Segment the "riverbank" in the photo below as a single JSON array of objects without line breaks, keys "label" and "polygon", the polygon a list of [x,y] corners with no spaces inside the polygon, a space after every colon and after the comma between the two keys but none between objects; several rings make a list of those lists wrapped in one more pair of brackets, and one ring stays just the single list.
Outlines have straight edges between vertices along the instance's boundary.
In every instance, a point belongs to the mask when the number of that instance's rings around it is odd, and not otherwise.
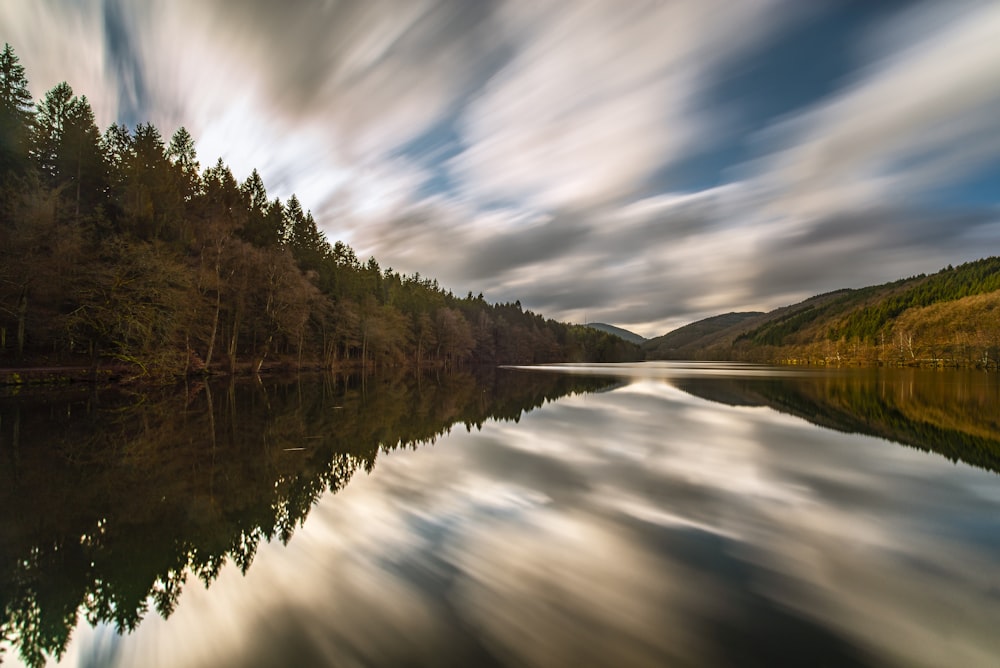
[{"label": "riverbank", "polygon": [[[210,368],[190,368],[186,374],[149,373],[136,365],[118,364],[96,367],[79,365],[48,366],[33,359],[26,364],[15,367],[0,367],[0,386],[79,384],[168,384],[188,378],[219,377],[240,377],[261,374],[279,374],[326,371],[345,372],[372,372],[381,367],[371,362],[364,364],[357,359],[341,360],[330,367],[318,361],[300,362],[293,359],[276,358],[270,361],[238,363],[234,369],[230,364],[214,365]],[[422,370],[446,369],[444,362],[429,362],[419,365]]]}]

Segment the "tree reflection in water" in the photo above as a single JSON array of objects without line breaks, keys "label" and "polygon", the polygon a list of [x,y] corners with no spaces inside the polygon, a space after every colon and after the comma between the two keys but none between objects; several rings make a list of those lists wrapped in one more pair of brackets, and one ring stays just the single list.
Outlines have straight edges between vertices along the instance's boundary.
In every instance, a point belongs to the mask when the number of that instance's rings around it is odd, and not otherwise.
[{"label": "tree reflection in water", "polygon": [[134,630],[151,605],[164,618],[172,614],[189,573],[209,586],[229,559],[246,573],[262,541],[289,541],[321,494],[341,489],[358,469],[372,471],[379,453],[431,443],[456,424],[479,428],[487,420],[518,420],[523,413],[563,395],[607,388],[619,382],[613,379],[497,371],[478,377],[470,373],[366,377],[330,375],[221,384],[205,383],[138,392],[88,387],[0,396],[0,587],[2,640],[16,648],[27,665],[44,665],[48,656],[60,657],[81,614],[91,625],[112,624],[121,632]]},{"label": "tree reflection in water", "polygon": [[1000,474],[1000,384],[994,374],[966,370],[944,371],[905,369],[858,369],[828,373],[807,373],[764,378],[758,377],[708,378],[693,376],[671,380],[675,386],[695,396],[730,405],[761,405],[806,419],[816,425],[847,433],[867,434],[940,455]]}]

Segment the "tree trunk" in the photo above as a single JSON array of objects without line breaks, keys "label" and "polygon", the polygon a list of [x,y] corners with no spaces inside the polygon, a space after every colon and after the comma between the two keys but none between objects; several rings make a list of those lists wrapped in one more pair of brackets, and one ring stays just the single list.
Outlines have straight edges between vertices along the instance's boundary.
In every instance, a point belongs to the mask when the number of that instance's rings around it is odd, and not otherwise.
[{"label": "tree trunk", "polygon": [[216,302],[208,347],[205,359],[206,372],[210,372],[210,366],[214,350],[215,342],[217,334],[218,324],[221,306],[221,291],[217,290]]},{"label": "tree trunk", "polygon": [[254,368],[254,373],[259,374],[263,364],[270,350],[270,346],[274,335],[269,334],[264,344],[262,353]]},{"label": "tree trunk", "polygon": [[27,285],[22,287],[18,303],[17,318],[17,343],[16,356],[18,360],[22,359],[24,350],[26,334],[26,320],[28,305],[28,294]]},{"label": "tree trunk", "polygon": [[367,362],[367,351],[368,335],[367,326],[364,326],[362,333],[362,371],[366,370]]},{"label": "tree trunk", "polygon": [[75,220],[79,223],[80,215],[81,187],[82,173],[82,145],[78,147],[77,166],[76,184],[75,203]]},{"label": "tree trunk", "polygon": [[228,349],[228,354],[230,362],[230,372],[235,374],[236,370],[236,354],[238,341],[239,323],[239,318],[234,316]]}]

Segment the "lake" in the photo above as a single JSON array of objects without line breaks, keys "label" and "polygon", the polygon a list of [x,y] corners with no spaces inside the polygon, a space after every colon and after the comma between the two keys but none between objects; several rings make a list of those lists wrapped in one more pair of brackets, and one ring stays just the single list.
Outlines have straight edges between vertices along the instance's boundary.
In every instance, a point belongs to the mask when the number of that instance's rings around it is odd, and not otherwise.
[{"label": "lake", "polygon": [[821,370],[706,363],[643,363],[630,365],[576,365],[449,374],[277,378],[143,390],[83,387],[7,389],[0,399],[0,584],[4,662],[9,665],[142,666],[474,665],[479,666],[720,666],[743,665],[997,666],[1000,662],[1000,384],[997,373],[909,369]]}]

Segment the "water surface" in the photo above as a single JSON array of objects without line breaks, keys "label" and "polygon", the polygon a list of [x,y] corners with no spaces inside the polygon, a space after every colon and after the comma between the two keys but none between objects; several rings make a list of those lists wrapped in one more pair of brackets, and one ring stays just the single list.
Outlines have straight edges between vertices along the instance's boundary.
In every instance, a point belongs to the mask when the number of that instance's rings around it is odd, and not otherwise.
[{"label": "water surface", "polygon": [[748,366],[657,363],[496,371],[481,379],[470,374],[365,380],[325,377],[229,386],[199,385],[157,394],[31,393],[0,399],[3,552],[0,574],[8,662],[77,665],[215,666],[326,665],[996,665],[1000,654],[1000,385],[995,374],[912,370],[805,371]]}]

